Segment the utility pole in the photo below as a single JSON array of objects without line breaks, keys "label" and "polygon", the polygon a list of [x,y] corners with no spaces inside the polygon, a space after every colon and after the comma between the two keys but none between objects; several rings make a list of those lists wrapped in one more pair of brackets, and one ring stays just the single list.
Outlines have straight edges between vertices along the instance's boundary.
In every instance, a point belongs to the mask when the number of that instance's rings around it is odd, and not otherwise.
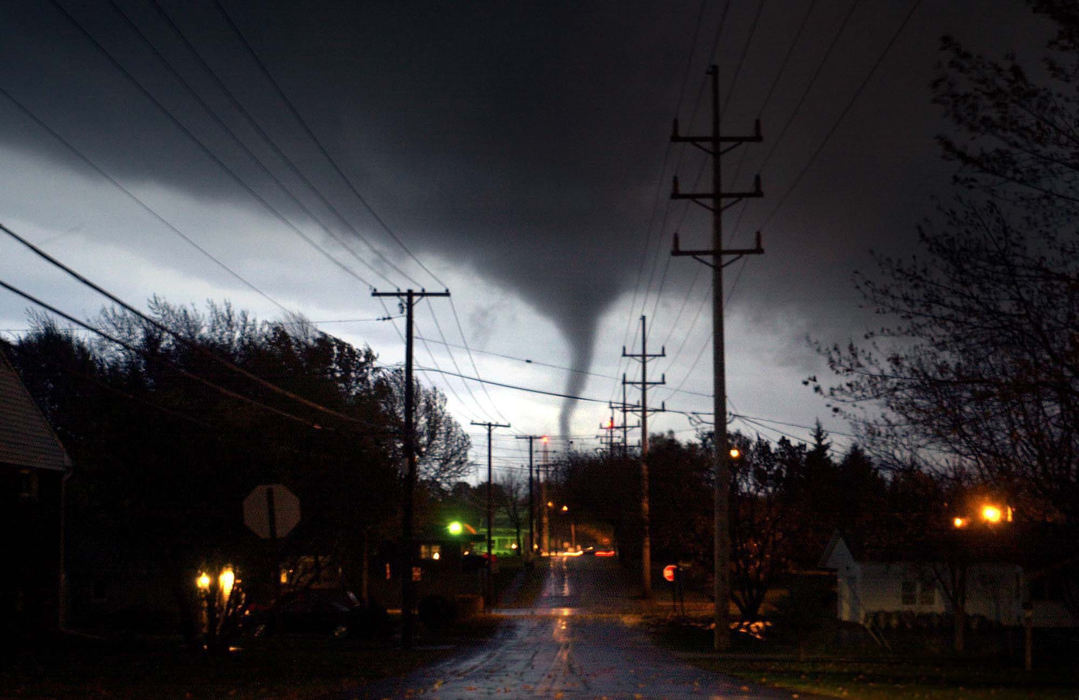
[{"label": "utility pole", "polygon": [[[648,439],[647,417],[649,412],[647,401],[647,390],[650,385],[665,385],[665,375],[657,382],[647,381],[647,369],[648,359],[665,357],[665,348],[658,354],[647,354],[646,316],[641,315],[641,354],[628,354],[623,346],[622,356],[640,360],[642,369],[640,382],[627,382],[623,376],[623,384],[631,384],[638,385],[641,391],[641,402],[639,410],[641,417],[641,506],[642,528],[642,595],[646,600],[652,597],[651,574],[650,499],[648,469],[647,465]],[[652,409],[652,412],[660,412],[665,410],[665,404],[659,409]]]},{"label": "utility pole", "polygon": [[450,297],[448,290],[441,292],[416,291],[409,289],[405,291],[385,292],[372,291],[372,297],[397,297],[405,308],[406,316],[405,400],[405,429],[403,438],[406,466],[402,527],[402,544],[404,551],[402,559],[402,648],[411,649],[414,637],[414,623],[415,589],[413,579],[414,553],[413,520],[413,505],[417,471],[414,410],[413,349],[413,314],[415,303],[425,297]]},{"label": "utility pole", "polygon": [[614,454],[614,440],[615,430],[622,428],[615,425],[614,416],[614,405],[613,403],[608,406],[611,410],[611,416],[608,422],[599,424],[599,428],[604,432],[597,436],[600,439],[601,443],[606,442],[606,446],[608,457],[613,458]]},{"label": "utility pole", "polygon": [[636,409],[637,405],[632,405],[627,402],[626,397],[626,376],[623,372],[622,383],[622,402],[618,404],[609,401],[609,407],[612,411],[618,409],[622,414],[622,421],[621,425],[614,425],[612,416],[611,427],[615,430],[621,430],[622,434],[621,443],[621,457],[628,457],[628,430],[639,428],[641,424],[633,425],[628,425],[628,413]]},{"label": "utility pole", "polygon": [[517,439],[524,440],[528,440],[529,455],[528,478],[528,503],[529,521],[528,554],[525,561],[530,562],[535,555],[535,548],[534,502],[533,459],[533,441],[538,438],[545,441],[546,437],[530,435],[528,436],[517,436]]},{"label": "utility pole", "polygon": [[[755,176],[754,190],[742,192],[726,192],[722,191],[721,156],[745,143],[754,143],[762,141],[760,121],[756,121],[754,134],[750,136],[727,137],[720,134],[720,99],[718,66],[712,65],[707,72],[711,78],[712,106],[712,133],[707,136],[679,136],[677,118],[673,125],[672,142],[690,144],[708,153],[712,159],[712,192],[680,193],[677,176],[674,177],[671,199],[687,199],[712,211],[712,233],[711,248],[706,250],[680,250],[677,232],[674,237],[672,256],[690,256],[713,269],[713,357],[714,411],[715,418],[713,464],[715,476],[714,511],[714,648],[720,652],[730,647],[729,616],[729,603],[731,595],[729,566],[731,545],[729,529],[730,511],[729,504],[730,472],[726,415],[725,362],[724,353],[723,268],[746,255],[763,254],[759,231],[756,235],[755,246],[750,249],[722,249],[722,215],[725,210],[744,199],[763,197],[759,175]],[[736,256],[725,262],[724,256]],[[724,205],[724,199],[734,200]]]},{"label": "utility pole", "polygon": [[543,436],[541,440],[543,451],[543,461],[539,467],[537,473],[540,483],[540,511],[541,515],[540,540],[541,552],[549,553],[550,548],[549,515],[549,509],[547,505],[547,484],[549,476],[549,462],[549,454],[548,450],[549,440],[548,436]]},{"label": "utility pole", "polygon": [[472,425],[485,427],[487,431],[487,477],[486,500],[487,548],[487,556],[485,570],[486,575],[484,600],[485,612],[489,612],[493,605],[492,567],[491,567],[493,543],[492,463],[492,432],[494,428],[503,427],[509,428],[511,425],[489,422],[481,422],[471,421]]}]

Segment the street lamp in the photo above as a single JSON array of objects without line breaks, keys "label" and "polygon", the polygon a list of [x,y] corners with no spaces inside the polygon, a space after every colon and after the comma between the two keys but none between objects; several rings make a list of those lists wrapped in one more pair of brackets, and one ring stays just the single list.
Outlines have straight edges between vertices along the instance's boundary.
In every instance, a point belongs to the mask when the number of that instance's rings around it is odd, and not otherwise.
[{"label": "street lamp", "polygon": [[223,602],[227,607],[235,582],[235,575],[231,566],[226,566],[221,572],[218,579]]},{"label": "street lamp", "polygon": [[228,624],[235,622],[234,616],[242,608],[244,597],[241,589],[236,588],[239,582],[231,565],[225,565],[214,579],[207,571],[200,571],[195,581],[202,607],[202,621],[206,650],[212,653],[218,650],[218,640]]}]

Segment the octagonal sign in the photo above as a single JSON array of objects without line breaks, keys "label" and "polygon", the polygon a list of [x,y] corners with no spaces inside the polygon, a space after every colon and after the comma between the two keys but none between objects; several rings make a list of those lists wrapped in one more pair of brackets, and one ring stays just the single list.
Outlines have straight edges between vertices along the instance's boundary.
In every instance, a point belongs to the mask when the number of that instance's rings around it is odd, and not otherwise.
[{"label": "octagonal sign", "polygon": [[286,536],[300,520],[300,505],[298,497],[282,484],[264,484],[255,487],[243,502],[244,524],[262,539],[274,539]]}]

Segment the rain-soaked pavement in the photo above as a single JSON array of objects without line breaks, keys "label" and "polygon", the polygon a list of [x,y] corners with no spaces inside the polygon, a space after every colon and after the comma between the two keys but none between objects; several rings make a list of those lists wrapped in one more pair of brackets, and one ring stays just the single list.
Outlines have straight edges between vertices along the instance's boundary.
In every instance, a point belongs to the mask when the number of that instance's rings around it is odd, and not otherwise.
[{"label": "rain-soaked pavement", "polygon": [[624,583],[617,562],[591,557],[552,557],[544,589],[534,608],[497,610],[506,617],[495,637],[488,644],[402,678],[366,688],[351,697],[405,697],[470,698],[480,696],[566,698],[791,698],[798,694],[746,684],[740,680],[698,669],[650,643],[646,630],[641,625],[643,606]]}]

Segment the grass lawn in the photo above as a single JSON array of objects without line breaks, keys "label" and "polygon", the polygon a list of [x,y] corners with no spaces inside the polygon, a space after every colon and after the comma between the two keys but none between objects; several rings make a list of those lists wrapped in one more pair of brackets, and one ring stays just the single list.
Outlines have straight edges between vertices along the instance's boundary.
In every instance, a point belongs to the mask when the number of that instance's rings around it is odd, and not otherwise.
[{"label": "grass lawn", "polygon": [[891,698],[931,698],[935,700],[958,698],[1076,698],[1078,687],[1074,670],[1039,670],[1028,674],[1020,669],[1004,668],[993,664],[919,660],[815,660],[802,662],[792,659],[742,659],[726,657],[695,662],[705,667],[758,683],[836,697],[864,698],[868,700]]},{"label": "grass lawn", "polygon": [[[689,662],[700,667],[756,683],[826,696],[860,698],[871,700],[890,698],[930,698],[936,700],[959,698],[1079,698],[1079,664],[1075,663],[1074,646],[1058,644],[1053,654],[1047,649],[1033,672],[1023,671],[1019,659],[1000,653],[975,653],[957,657],[949,653],[929,653],[926,634],[911,635],[903,651],[888,652],[873,644],[838,643],[827,635],[819,636],[809,648],[806,660],[800,661],[794,645],[778,640],[736,639],[733,651],[719,655],[710,653],[712,635],[704,620],[656,621],[652,627],[657,643],[684,654]],[[921,641],[921,653],[911,653]]]}]

